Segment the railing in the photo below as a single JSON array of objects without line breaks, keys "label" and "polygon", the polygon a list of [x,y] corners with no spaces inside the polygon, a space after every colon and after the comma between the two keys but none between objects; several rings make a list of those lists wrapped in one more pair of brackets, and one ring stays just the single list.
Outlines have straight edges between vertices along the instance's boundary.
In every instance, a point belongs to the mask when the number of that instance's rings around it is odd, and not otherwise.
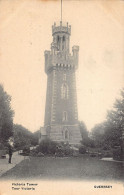
[{"label": "railing", "polygon": [[52,29],[52,34],[59,32],[66,32],[70,34],[71,34],[71,27],[69,26],[70,27],[60,26],[55,27],[57,26],[53,26]]}]

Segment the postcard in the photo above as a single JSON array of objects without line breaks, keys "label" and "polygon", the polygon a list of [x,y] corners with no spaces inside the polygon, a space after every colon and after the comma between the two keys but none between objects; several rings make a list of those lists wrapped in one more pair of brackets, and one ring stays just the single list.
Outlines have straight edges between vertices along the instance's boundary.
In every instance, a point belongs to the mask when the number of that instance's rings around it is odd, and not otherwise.
[{"label": "postcard", "polygon": [[0,195],[29,194],[56,195],[107,194],[113,195],[116,194],[120,195],[124,192],[123,179],[124,147],[124,0],[118,0],[20,0],[1,0],[0,3]]}]

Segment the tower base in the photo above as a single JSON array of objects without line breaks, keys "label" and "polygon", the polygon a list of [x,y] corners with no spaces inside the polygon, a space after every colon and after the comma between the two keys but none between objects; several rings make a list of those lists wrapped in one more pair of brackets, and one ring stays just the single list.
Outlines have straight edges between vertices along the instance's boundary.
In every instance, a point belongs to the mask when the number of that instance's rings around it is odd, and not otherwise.
[{"label": "tower base", "polygon": [[76,145],[78,144],[79,146],[81,139],[82,141],[79,125],[77,124],[73,125],[54,125],[47,127],[46,128],[47,137],[49,137],[52,141],[59,142],[63,142],[68,143],[73,145],[77,144]]}]

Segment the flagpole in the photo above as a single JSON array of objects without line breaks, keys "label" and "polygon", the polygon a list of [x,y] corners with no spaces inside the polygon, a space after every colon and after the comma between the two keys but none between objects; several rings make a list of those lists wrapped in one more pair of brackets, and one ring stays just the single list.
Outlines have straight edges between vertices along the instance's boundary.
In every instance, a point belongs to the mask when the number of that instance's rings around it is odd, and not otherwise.
[{"label": "flagpole", "polygon": [[61,1],[61,23],[62,21],[62,0]]}]

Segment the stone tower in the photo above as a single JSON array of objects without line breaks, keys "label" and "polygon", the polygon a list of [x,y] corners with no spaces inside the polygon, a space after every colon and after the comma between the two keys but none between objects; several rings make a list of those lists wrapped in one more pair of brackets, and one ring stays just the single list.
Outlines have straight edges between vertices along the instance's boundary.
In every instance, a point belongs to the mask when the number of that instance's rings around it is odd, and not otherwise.
[{"label": "stone tower", "polygon": [[47,135],[51,140],[59,142],[67,142],[71,144],[80,144],[81,136],[78,123],[77,99],[76,94],[76,87],[75,72],[78,67],[78,58],[79,46],[73,46],[72,51],[73,54],[71,56],[69,48],[71,31],[71,26],[67,23],[65,27],[61,21],[59,27],[54,23],[52,27],[52,31],[53,41],[51,44],[51,51],[45,51],[45,71],[47,75],[47,93],[46,98],[45,119],[45,123],[44,127]]}]

